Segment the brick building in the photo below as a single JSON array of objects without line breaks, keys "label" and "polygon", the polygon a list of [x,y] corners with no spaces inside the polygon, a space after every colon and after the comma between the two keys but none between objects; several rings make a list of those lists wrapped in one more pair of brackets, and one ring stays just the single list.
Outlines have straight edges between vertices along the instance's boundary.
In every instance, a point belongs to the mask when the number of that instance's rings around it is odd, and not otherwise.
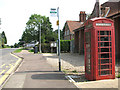
[{"label": "brick building", "polygon": [[[88,19],[94,18],[97,17],[104,17],[114,20],[115,30],[115,36],[116,52],[116,59],[118,59],[119,61],[120,57],[120,36],[119,38],[120,34],[120,0],[114,0],[114,2],[110,0],[107,2],[106,2],[99,7],[99,0],[96,0],[96,2],[93,10],[89,18]],[[75,47],[75,52],[82,54],[84,54],[84,24],[83,24],[78,27],[80,28],[75,29],[74,31],[75,35],[74,33]],[[84,19],[86,15],[83,14]],[[81,22],[85,22],[85,18],[84,20]]]},{"label": "brick building", "polygon": [[104,3],[104,4],[101,5],[101,16],[104,17],[114,20],[115,30],[115,38],[116,52],[116,59],[119,60],[120,60],[120,0],[114,0],[114,2],[110,0],[109,1]]},{"label": "brick building", "polygon": [[[82,17],[80,18],[80,22],[82,22],[82,24],[78,27],[80,28],[75,29],[74,32],[75,33],[74,36],[74,43],[75,47],[74,50],[75,48],[75,53],[79,53],[81,55],[85,54],[84,53],[84,22],[86,22],[86,15],[84,11],[79,13],[81,14],[78,16]],[[94,18],[95,17],[99,17],[99,2],[100,1],[96,0],[96,2],[93,10],[89,18],[88,19]]]},{"label": "brick building", "polygon": [[81,24],[79,27],[80,28],[75,29],[74,32],[74,42],[75,48],[74,49],[75,53],[85,54],[84,53],[84,23],[86,20],[86,15],[85,11],[81,11],[79,15],[80,16],[80,20]]},{"label": "brick building", "polygon": [[[66,21],[66,22],[63,29],[64,33],[64,40],[72,40],[74,38],[74,34],[73,30],[74,30],[80,27],[81,23],[81,21]],[[83,18],[79,17],[80,20]]]}]

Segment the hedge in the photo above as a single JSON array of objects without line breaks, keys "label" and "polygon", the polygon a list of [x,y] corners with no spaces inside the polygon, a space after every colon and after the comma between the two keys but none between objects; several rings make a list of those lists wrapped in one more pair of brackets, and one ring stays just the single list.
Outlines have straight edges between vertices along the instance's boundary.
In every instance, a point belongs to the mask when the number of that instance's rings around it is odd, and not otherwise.
[{"label": "hedge", "polygon": [[60,40],[61,52],[70,52],[70,41],[72,40]]},{"label": "hedge", "polygon": [[42,53],[50,53],[51,49],[50,51],[50,44],[48,43],[42,43],[41,45]]}]

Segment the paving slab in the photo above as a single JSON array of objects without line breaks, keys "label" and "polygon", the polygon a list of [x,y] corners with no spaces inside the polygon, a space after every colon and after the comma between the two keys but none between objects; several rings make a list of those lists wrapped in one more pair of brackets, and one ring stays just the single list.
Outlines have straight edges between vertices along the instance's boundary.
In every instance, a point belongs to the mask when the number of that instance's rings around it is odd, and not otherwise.
[{"label": "paving slab", "polygon": [[7,88],[74,88],[78,89],[77,88],[74,84],[70,82],[65,78],[65,74],[62,72],[58,72],[58,70],[57,69],[52,67],[51,65],[47,63],[46,58],[41,54],[37,54],[29,53],[25,51],[24,53],[24,51],[18,54],[15,55],[17,55],[24,58],[22,63],[15,73],[14,73],[5,85],[4,84],[3,90]]}]

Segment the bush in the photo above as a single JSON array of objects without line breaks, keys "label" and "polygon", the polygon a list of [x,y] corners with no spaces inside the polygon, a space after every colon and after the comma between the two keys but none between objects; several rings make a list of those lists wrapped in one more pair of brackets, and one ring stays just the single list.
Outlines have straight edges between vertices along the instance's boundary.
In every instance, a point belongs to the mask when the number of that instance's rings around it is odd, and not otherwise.
[{"label": "bush", "polygon": [[70,52],[70,41],[72,40],[61,40],[60,43],[61,48],[61,52]]},{"label": "bush", "polygon": [[42,53],[50,53],[50,44],[48,43],[42,43],[41,45]]},{"label": "bush", "polygon": [[30,49],[32,50],[27,50],[30,52],[34,52],[34,49]]}]

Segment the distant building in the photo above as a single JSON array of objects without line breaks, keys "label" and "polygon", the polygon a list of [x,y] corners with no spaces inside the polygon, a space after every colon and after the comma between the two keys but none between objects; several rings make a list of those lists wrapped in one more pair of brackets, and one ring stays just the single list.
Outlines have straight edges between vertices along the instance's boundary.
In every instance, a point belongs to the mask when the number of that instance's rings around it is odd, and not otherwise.
[{"label": "distant building", "polygon": [[[89,18],[88,19],[94,18],[97,17],[104,17],[114,20],[115,30],[115,37],[116,53],[116,59],[118,59],[119,61],[120,57],[120,0],[114,0],[114,3],[113,0],[110,0],[106,2],[101,5],[99,5],[99,0],[96,0],[96,2],[93,10]],[[82,54],[84,54],[84,24],[83,24],[78,27],[80,28],[75,29],[74,32],[75,50],[75,52]]]},{"label": "distant building", "polygon": [[102,4],[101,7],[101,16],[104,17],[114,20],[115,30],[115,43],[116,47],[115,45],[116,49],[116,59],[120,60],[120,0],[114,0],[114,3],[113,0],[109,0],[109,1]]},{"label": "distant building", "polygon": [[[74,30],[80,27],[81,24],[83,24],[82,19],[83,21],[84,17],[83,18],[81,13],[79,16],[79,21],[66,21],[66,22],[63,29],[64,35],[64,40],[72,40],[74,38],[74,34],[73,30]],[[85,13],[85,15],[86,15],[86,14]]]},{"label": "distant building", "polygon": [[84,54],[84,23],[86,20],[86,15],[85,11],[81,11],[79,17],[80,15],[80,21],[81,23],[78,28],[74,29],[74,47],[75,45],[74,51],[75,53]]}]

